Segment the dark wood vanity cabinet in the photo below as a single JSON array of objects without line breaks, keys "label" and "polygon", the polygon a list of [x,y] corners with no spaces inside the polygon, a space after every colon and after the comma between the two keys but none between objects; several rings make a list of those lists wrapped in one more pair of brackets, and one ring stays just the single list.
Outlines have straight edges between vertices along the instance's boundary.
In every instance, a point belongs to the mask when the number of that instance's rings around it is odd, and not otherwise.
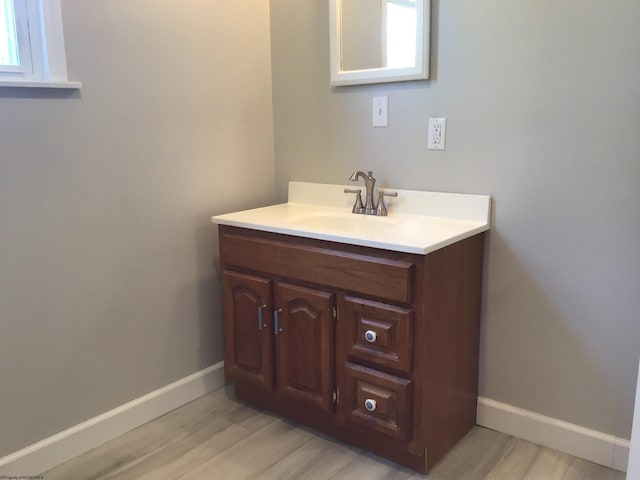
[{"label": "dark wood vanity cabinet", "polygon": [[234,384],[237,398],[283,415],[421,472],[425,473],[475,425],[477,392],[479,323],[482,279],[483,234],[476,235],[423,256],[276,234],[220,225],[219,229],[223,287],[223,317],[225,341],[225,373]]}]

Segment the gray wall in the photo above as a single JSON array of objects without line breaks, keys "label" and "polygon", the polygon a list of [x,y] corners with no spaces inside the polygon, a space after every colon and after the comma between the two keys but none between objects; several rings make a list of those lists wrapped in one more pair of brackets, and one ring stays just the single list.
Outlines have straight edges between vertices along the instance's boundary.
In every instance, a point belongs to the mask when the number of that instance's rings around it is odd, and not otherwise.
[{"label": "gray wall", "polygon": [[62,0],[70,78],[85,83],[80,93],[0,89],[0,457],[194,372],[222,359],[218,293],[216,228],[209,222],[210,215],[274,202],[274,176],[268,6],[266,2],[221,2],[150,0],[112,0],[106,1]]},{"label": "gray wall", "polygon": [[[512,405],[622,437],[629,438],[640,341],[640,75],[638,22],[640,3],[635,0],[595,1],[433,1],[432,72],[431,81],[388,85],[329,88],[328,2],[315,0],[271,0],[272,56],[277,195],[284,201],[288,180],[343,183],[354,169],[372,169],[381,185],[398,188],[491,194],[494,199],[494,221],[487,250],[481,348],[481,394]],[[447,148],[445,152],[426,151],[428,116],[447,116]],[[389,95],[389,128],[371,128],[371,98],[377,95]]]}]

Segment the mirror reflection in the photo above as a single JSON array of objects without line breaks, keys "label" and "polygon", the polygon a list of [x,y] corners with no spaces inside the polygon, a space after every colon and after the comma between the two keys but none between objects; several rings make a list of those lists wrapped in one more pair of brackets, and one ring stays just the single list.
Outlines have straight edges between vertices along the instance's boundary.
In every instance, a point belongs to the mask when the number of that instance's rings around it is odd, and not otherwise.
[{"label": "mirror reflection", "polygon": [[346,71],[382,68],[403,68],[416,66],[417,16],[416,0],[341,0],[341,69]]}]

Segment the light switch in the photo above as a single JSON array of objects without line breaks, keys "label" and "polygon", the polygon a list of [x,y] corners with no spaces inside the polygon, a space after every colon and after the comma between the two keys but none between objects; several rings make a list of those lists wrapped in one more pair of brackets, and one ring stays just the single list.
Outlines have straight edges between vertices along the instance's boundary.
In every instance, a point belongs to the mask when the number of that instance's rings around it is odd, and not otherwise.
[{"label": "light switch", "polygon": [[373,127],[388,127],[388,96],[383,96],[381,97],[374,97],[372,102],[373,110],[373,114],[372,121]]}]

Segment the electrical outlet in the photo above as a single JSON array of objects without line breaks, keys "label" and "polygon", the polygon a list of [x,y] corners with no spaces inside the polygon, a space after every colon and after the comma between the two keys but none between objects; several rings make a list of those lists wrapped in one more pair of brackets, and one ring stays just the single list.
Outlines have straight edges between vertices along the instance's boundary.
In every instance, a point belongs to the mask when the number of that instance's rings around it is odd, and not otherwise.
[{"label": "electrical outlet", "polygon": [[435,150],[444,150],[446,142],[446,118],[442,117],[438,118],[429,118],[428,127],[428,149]]}]

